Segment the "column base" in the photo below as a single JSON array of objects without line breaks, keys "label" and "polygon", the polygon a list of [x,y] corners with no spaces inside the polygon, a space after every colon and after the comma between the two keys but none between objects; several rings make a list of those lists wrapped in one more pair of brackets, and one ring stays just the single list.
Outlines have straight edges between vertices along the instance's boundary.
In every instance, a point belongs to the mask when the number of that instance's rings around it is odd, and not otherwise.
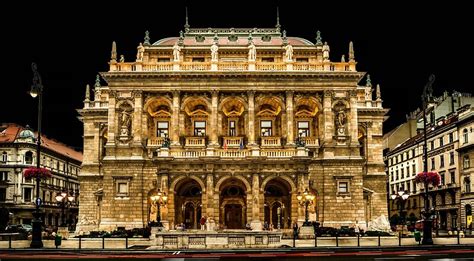
[{"label": "column base", "polygon": [[253,231],[261,231],[263,230],[262,223],[260,220],[255,220],[251,221],[251,224],[250,224]]}]

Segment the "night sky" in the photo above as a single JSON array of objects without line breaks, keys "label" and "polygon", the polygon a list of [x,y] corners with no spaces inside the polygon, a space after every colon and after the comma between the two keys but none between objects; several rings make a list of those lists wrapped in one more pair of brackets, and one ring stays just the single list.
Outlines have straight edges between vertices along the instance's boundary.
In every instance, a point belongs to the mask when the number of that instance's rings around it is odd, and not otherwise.
[{"label": "night sky", "polygon": [[[57,4],[21,3],[8,9],[15,18],[7,20],[2,15],[2,40],[1,103],[0,122],[13,122],[37,128],[37,103],[28,94],[32,81],[31,62],[36,62],[44,84],[43,133],[80,150],[82,146],[82,126],[75,109],[82,108],[86,83],[93,85],[97,71],[107,71],[112,41],[117,41],[118,54],[124,54],[127,62],[134,60],[138,43],[143,41],[144,32],[149,29],[152,42],[165,37],[178,36],[184,25],[184,1],[177,1],[164,5],[158,5],[161,1],[156,1],[152,4],[134,1],[127,5],[109,4],[101,6],[90,5],[80,2],[75,4],[68,1]],[[405,120],[405,115],[419,106],[421,92],[431,73],[437,75],[433,90],[437,96],[445,90],[472,91],[472,85],[468,80],[472,73],[473,52],[472,42],[467,40],[472,32],[471,9],[465,6],[443,3],[424,6],[419,3],[396,1],[382,1],[378,4],[351,4],[338,1],[332,5],[317,1],[311,1],[315,8],[298,1],[279,1],[280,11],[280,22],[287,35],[302,37],[314,42],[317,29],[322,32],[323,41],[327,41],[331,49],[331,61],[340,61],[341,55],[347,54],[349,41],[354,41],[357,70],[369,72],[374,85],[380,82],[384,107],[391,109],[384,127],[388,131]],[[190,27],[274,27],[276,22],[276,1],[222,1],[218,2],[188,1]]]}]

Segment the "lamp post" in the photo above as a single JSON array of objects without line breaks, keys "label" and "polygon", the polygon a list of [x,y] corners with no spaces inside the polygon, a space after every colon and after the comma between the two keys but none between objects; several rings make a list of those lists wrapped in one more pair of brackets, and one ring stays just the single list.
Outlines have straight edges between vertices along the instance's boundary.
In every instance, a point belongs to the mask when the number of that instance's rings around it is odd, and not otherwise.
[{"label": "lamp post", "polygon": [[150,197],[153,205],[154,203],[157,207],[157,223],[159,227],[162,227],[161,219],[161,215],[160,211],[162,205],[163,206],[167,205],[167,197],[166,193],[163,193],[158,189],[157,193],[154,195]]},{"label": "lamp post", "polygon": [[[38,116],[37,137],[36,144],[37,142],[36,155],[36,166],[39,170],[40,166],[40,161],[41,139],[42,105],[42,97],[43,87],[40,74],[37,69],[37,65],[34,63],[32,63],[33,78],[31,87],[30,94],[33,98],[38,97]],[[41,203],[40,194],[40,178],[38,175],[36,178],[36,196],[35,203],[36,207],[32,217],[34,217],[32,222],[33,226],[32,233],[32,240],[30,246],[32,248],[42,248],[43,244],[41,236],[42,228],[42,224],[40,208]]]},{"label": "lamp post", "polygon": [[[428,159],[427,150],[426,119],[426,111],[428,104],[432,99],[432,95],[433,91],[432,86],[435,79],[435,75],[431,74],[427,83],[424,88],[422,96],[423,116],[423,168],[423,172],[426,173],[428,172]],[[424,196],[423,229],[423,234],[422,245],[433,245],[432,232],[432,216],[431,212],[429,208],[428,191],[428,183],[425,179],[424,186]]]},{"label": "lamp post", "polygon": [[404,226],[406,223],[405,219],[403,216],[403,211],[405,203],[405,201],[409,198],[410,194],[409,195],[408,191],[400,190],[398,192],[393,194],[390,196],[392,200],[394,200],[398,199],[400,214],[400,218],[398,223],[402,225],[402,235],[404,230]]},{"label": "lamp post", "polygon": [[309,226],[313,225],[309,222],[309,219],[308,206],[313,204],[313,199],[314,201],[315,196],[309,192],[307,188],[306,188],[302,196],[299,192],[297,196],[298,201],[301,206],[305,206],[305,221],[303,224],[303,226]]},{"label": "lamp post", "polygon": [[55,197],[56,201],[61,204],[62,212],[61,226],[63,227],[67,227],[68,224],[66,223],[64,211],[65,210],[65,206],[70,202],[73,202],[74,200],[74,196],[68,195],[68,193],[66,192],[61,192],[60,194]]}]

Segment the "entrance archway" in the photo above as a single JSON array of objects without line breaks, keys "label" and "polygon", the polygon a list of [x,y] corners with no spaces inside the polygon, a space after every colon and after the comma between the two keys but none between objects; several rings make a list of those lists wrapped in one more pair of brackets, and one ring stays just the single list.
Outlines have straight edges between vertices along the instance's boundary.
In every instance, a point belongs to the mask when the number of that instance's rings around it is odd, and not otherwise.
[{"label": "entrance archway", "polygon": [[290,194],[291,188],[290,184],[286,181],[280,178],[274,178],[268,182],[265,186],[264,193],[265,200],[264,207],[264,220],[268,227],[279,228],[289,228],[291,225],[291,196]]},{"label": "entrance archway", "polygon": [[202,189],[198,183],[198,182],[191,178],[187,178],[180,181],[176,186],[175,209],[175,220],[176,224],[184,224],[186,228],[191,229],[197,229],[199,225],[199,221],[201,217],[202,199]]},{"label": "entrance archway", "polygon": [[220,221],[224,228],[229,229],[244,229],[247,221],[246,216],[246,193],[245,186],[242,181],[233,178],[221,186],[220,193]]}]

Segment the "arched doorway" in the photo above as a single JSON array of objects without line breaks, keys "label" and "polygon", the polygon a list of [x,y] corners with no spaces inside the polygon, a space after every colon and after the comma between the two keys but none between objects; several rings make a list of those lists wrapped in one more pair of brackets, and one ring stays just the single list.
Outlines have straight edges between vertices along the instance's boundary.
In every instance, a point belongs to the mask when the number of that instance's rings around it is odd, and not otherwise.
[{"label": "arched doorway", "polygon": [[276,178],[271,180],[266,184],[264,192],[265,201],[264,202],[264,220],[266,224],[270,227],[277,228],[289,228],[291,225],[291,216],[290,218],[291,210],[291,198],[290,194],[291,188],[287,181],[280,178]]},{"label": "arched doorway", "polygon": [[466,227],[470,229],[472,229],[472,208],[470,204],[466,204],[465,206],[466,222]]},{"label": "arched doorway", "polygon": [[202,213],[202,190],[198,182],[191,178],[187,178],[180,181],[176,186],[175,209],[175,220],[176,224],[184,224],[186,228],[191,229],[197,229],[199,225],[199,221],[201,217]]},{"label": "arched doorway", "polygon": [[221,186],[220,193],[220,221],[224,228],[229,229],[244,229],[247,221],[246,218],[246,193],[245,186],[240,180],[236,179],[231,179]]}]

